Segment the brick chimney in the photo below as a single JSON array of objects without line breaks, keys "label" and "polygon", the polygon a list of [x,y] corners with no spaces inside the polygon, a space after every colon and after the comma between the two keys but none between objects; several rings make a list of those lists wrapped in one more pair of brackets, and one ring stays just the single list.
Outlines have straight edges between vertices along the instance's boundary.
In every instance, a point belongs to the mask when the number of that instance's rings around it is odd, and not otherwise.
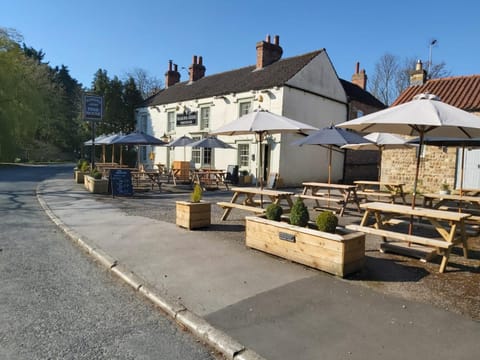
[{"label": "brick chimney", "polygon": [[196,81],[204,77],[206,68],[203,65],[203,61],[202,56],[199,56],[197,61],[197,57],[195,54],[193,57],[192,65],[190,65],[189,70],[189,81],[192,82]]},{"label": "brick chimney", "polygon": [[279,44],[279,36],[275,35],[273,45],[270,41],[270,35],[267,34],[266,41],[261,41],[256,44],[257,55],[256,68],[258,70],[263,68],[279,60],[283,54],[283,50]]},{"label": "brick chimney", "polygon": [[165,88],[172,86],[180,81],[180,73],[178,72],[178,68],[177,64],[173,64],[172,60],[169,60],[168,70],[165,74]]},{"label": "brick chimney", "polygon": [[360,63],[358,62],[357,61],[356,66],[355,73],[352,75],[351,82],[364,90],[366,89],[367,81],[367,77],[366,73],[364,69],[360,70]]},{"label": "brick chimney", "polygon": [[422,60],[418,60],[416,64],[415,70],[410,72],[410,86],[414,86],[421,85],[425,84],[425,83],[427,79],[427,74],[426,70],[423,69],[423,65],[421,61]]}]

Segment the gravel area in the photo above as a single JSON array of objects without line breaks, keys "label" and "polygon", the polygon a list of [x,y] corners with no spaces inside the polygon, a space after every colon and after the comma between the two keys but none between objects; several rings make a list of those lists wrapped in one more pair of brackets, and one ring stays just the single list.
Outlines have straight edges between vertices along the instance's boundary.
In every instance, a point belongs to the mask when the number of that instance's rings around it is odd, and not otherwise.
[{"label": "gravel area", "polygon": [[[399,255],[382,253],[378,251],[381,240],[379,237],[368,235],[366,243],[366,266],[362,271],[344,279],[345,281],[367,287],[376,291],[400,297],[406,299],[425,303],[475,319],[480,321],[480,237],[469,238],[470,258],[465,260],[461,247],[456,247],[452,252],[446,272],[442,274],[438,273],[440,258],[433,262],[423,263],[417,259]],[[133,198],[114,198],[104,197],[102,201],[114,201],[125,213],[175,223],[175,200],[188,200],[191,189],[187,186],[172,186],[166,183],[161,192],[151,191],[136,194]],[[198,231],[210,231],[215,238],[224,241],[244,242],[244,216],[250,214],[237,209],[233,211],[227,221],[219,221],[223,210],[218,206],[212,205],[212,226],[207,229]],[[217,190],[204,192],[203,200],[215,203],[219,201],[229,201],[231,197],[231,191]],[[352,208],[339,220],[341,225],[360,221],[360,214]],[[319,213],[311,210],[311,220]],[[290,189],[296,192],[300,189]]]}]

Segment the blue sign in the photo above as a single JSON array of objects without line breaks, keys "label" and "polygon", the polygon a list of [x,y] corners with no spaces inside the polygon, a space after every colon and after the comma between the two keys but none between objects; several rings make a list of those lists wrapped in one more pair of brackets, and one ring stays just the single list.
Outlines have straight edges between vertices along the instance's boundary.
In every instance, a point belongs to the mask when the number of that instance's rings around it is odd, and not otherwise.
[{"label": "blue sign", "polygon": [[83,116],[85,120],[95,120],[100,121],[103,117],[103,97],[98,95],[84,94],[83,105]]},{"label": "blue sign", "polygon": [[133,188],[130,170],[118,169],[111,169],[109,175],[109,188],[111,192],[113,197],[116,195],[123,196],[133,196]]}]

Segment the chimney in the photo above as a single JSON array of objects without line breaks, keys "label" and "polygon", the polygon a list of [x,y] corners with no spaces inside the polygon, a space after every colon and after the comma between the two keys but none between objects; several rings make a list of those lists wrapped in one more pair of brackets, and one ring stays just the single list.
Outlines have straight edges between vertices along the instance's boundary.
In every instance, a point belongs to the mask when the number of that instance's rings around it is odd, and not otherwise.
[{"label": "chimney", "polygon": [[195,55],[194,54],[192,64],[189,68],[189,77],[190,77],[189,81],[192,82],[196,81],[204,77],[206,68],[203,65],[203,61],[202,56],[199,56],[197,61],[197,56]]},{"label": "chimney", "polygon": [[257,55],[256,68],[258,70],[263,68],[279,60],[283,54],[283,50],[279,44],[279,36],[275,35],[273,45],[270,41],[270,35],[267,34],[266,41],[261,41],[256,44]]},{"label": "chimney", "polygon": [[[177,64],[174,64],[173,63],[172,60],[169,60],[168,70],[165,74],[165,88],[172,86],[180,81],[180,73],[178,72],[178,68]],[[173,69],[172,70],[172,65],[173,65]]]},{"label": "chimney", "polygon": [[423,65],[421,61],[422,60],[418,60],[416,64],[415,70],[410,72],[410,86],[416,86],[425,84],[425,83],[427,79],[427,72],[423,69]]},{"label": "chimney", "polygon": [[360,63],[358,62],[357,61],[356,66],[355,73],[352,75],[351,82],[364,90],[366,90],[367,81],[367,77],[366,73],[364,69],[360,70]]}]

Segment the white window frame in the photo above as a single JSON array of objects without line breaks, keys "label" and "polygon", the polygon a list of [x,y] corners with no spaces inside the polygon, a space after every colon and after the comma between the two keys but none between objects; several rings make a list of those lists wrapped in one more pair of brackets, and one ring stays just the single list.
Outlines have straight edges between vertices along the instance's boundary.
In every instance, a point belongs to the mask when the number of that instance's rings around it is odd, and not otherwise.
[{"label": "white window frame", "polygon": [[[239,116],[240,117],[249,113],[252,112],[253,106],[253,102],[250,100],[239,100],[238,106],[238,110]],[[245,109],[242,107],[246,105],[248,105],[248,109]],[[247,110],[249,111],[244,111]]]},{"label": "white window frame", "polygon": [[[237,142],[237,161],[239,168],[240,169],[244,169],[249,168],[250,164],[250,143],[243,142],[239,142],[238,144]],[[242,154],[241,152],[241,148],[243,148],[246,147],[246,154]]]},{"label": "white window frame", "polygon": [[208,106],[202,106],[204,107],[200,107],[200,130],[208,130],[210,127],[211,112],[211,108]]},{"label": "white window frame", "polygon": [[175,131],[176,119],[176,115],[175,111],[168,111],[167,114],[167,133],[172,133]]}]

